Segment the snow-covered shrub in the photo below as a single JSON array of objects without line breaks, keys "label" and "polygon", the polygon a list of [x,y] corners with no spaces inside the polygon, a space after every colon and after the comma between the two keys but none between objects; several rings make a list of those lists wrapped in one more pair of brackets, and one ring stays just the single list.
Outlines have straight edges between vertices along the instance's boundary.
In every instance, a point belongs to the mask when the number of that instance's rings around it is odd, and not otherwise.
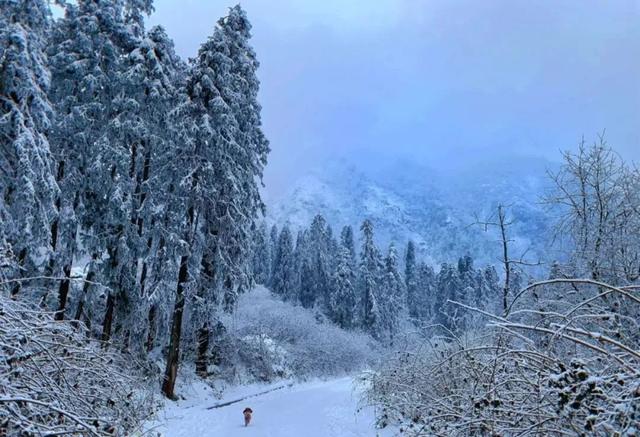
[{"label": "snow-covered shrub", "polygon": [[237,370],[244,366],[248,373],[259,379],[269,379],[286,376],[303,377],[337,375],[362,369],[372,364],[377,355],[376,344],[368,335],[346,331],[308,310],[280,300],[263,287],[257,289],[240,297],[237,309],[234,314],[225,320],[228,330],[222,341],[225,345],[225,355],[233,355],[229,359]]},{"label": "snow-covered shrub", "polygon": [[409,435],[612,435],[631,436],[640,433],[640,298],[637,287],[618,288],[588,280],[561,279],[541,282],[525,288],[511,306],[507,316],[485,314],[489,321],[483,337],[477,333],[472,338],[436,337],[424,343],[423,349],[400,354],[371,376],[368,401],[379,407],[380,426],[396,421],[405,424]]},{"label": "snow-covered shrub", "polygon": [[106,350],[97,342],[89,338],[81,326],[75,327],[66,322],[54,321],[52,314],[43,312],[9,298],[0,291],[0,435],[38,436],[43,435],[123,435],[137,426],[150,411],[151,401],[141,368],[135,365],[131,357],[124,355],[113,348]]}]

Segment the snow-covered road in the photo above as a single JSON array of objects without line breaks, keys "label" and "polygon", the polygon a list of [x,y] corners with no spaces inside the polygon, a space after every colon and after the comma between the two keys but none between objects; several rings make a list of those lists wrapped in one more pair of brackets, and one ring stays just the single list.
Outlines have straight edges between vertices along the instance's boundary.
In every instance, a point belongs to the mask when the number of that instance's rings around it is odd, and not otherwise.
[{"label": "snow-covered road", "polygon": [[[159,415],[154,431],[168,437],[342,437],[358,437],[391,436],[395,434],[390,430],[375,430],[373,408],[367,407],[360,409],[358,392],[354,388],[352,377],[320,381],[297,384],[221,408],[211,409],[206,408],[222,402],[232,400],[265,390],[269,388],[264,386],[240,387],[227,391],[223,400],[216,399],[202,386],[192,386],[189,400],[175,402],[167,402],[167,407]],[[242,412],[245,407],[251,407],[254,412],[250,427],[244,428]]]}]

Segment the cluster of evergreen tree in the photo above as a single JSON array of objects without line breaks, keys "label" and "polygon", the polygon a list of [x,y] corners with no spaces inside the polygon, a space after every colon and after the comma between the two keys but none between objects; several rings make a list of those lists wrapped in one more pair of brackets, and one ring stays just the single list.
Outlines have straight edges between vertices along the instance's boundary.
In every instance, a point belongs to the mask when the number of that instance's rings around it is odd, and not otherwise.
[{"label": "cluster of evergreen tree", "polygon": [[290,228],[285,224],[279,231],[275,224],[268,233],[266,223],[261,225],[254,242],[253,269],[256,281],[267,285],[284,299],[318,311],[343,328],[365,330],[382,341],[390,342],[398,332],[403,319],[422,324],[439,324],[451,329],[466,329],[468,323],[460,307],[449,302],[453,301],[484,309],[498,303],[500,296],[499,277],[493,265],[482,269],[474,268],[472,259],[468,256],[461,257],[456,265],[442,264],[437,273],[428,263],[417,261],[415,244],[409,240],[402,263],[393,243],[384,255],[375,244],[373,224],[368,219],[361,224],[360,250],[357,252],[353,228],[345,225],[338,238],[334,236],[332,228],[321,215],[316,215],[309,228],[298,231],[295,241]]},{"label": "cluster of evergreen tree", "polygon": [[[249,43],[251,25],[239,5],[219,20],[194,59],[185,64],[175,53],[173,43],[161,27],[145,29],[144,16],[152,11],[152,0],[81,0],[63,3],[64,17],[54,20],[46,0],[0,0],[0,248],[3,285],[9,284],[13,298],[35,299],[44,307],[54,309],[58,320],[68,319],[87,324],[103,341],[117,340],[133,351],[145,352],[159,345],[166,351],[167,365],[163,386],[165,395],[172,397],[183,338],[196,339],[187,349],[197,352],[198,371],[205,371],[212,315],[217,308],[232,309],[236,295],[250,284],[250,242],[256,218],[264,208],[258,190],[269,147],[261,128],[256,55]],[[86,265],[84,274],[79,275],[78,268]]]}]

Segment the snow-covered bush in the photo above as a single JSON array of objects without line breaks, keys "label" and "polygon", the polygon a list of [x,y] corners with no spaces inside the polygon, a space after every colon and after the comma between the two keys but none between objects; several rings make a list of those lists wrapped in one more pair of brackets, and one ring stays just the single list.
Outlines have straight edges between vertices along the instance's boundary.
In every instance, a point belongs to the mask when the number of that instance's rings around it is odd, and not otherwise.
[{"label": "snow-covered bush", "polygon": [[141,368],[135,365],[131,357],[123,354],[113,348],[106,350],[97,342],[89,338],[81,326],[75,327],[66,322],[54,321],[52,314],[43,312],[9,298],[0,291],[0,435],[38,436],[43,435],[123,435],[137,426],[150,411],[151,399]]},{"label": "snow-covered bush", "polygon": [[222,340],[225,357],[238,373],[244,368],[249,374],[258,379],[270,379],[286,376],[301,377],[337,375],[362,369],[372,364],[378,354],[375,342],[366,334],[345,331],[311,311],[282,301],[265,289],[260,287],[240,297],[237,309],[234,314],[226,319],[227,331]]},{"label": "snow-covered bush", "polygon": [[477,334],[472,338],[435,337],[426,342],[423,349],[400,354],[370,378],[368,400],[379,407],[380,426],[396,421],[405,424],[409,435],[614,435],[629,436],[640,433],[640,298],[637,287],[619,288],[589,280],[560,279],[541,282],[525,288],[513,302],[507,316],[485,315],[489,322],[483,336]]}]

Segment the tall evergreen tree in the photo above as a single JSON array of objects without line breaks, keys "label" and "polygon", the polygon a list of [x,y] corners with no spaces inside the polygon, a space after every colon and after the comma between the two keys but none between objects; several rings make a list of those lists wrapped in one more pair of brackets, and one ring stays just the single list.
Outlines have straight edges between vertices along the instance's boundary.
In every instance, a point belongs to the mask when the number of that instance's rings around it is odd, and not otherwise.
[{"label": "tall evergreen tree", "polygon": [[379,290],[383,265],[379,251],[374,242],[373,237],[373,225],[370,220],[365,220],[360,227],[363,235],[361,255],[359,268],[358,291],[360,302],[360,322],[362,327],[373,334],[377,328],[380,321],[380,310],[378,300]]},{"label": "tall evergreen tree", "polygon": [[129,331],[141,347],[142,334],[147,331],[146,341],[148,349],[153,345],[158,302],[162,298],[157,294],[158,287],[152,283],[161,280],[161,270],[168,270],[167,260],[173,258],[174,247],[167,242],[177,238],[177,225],[170,218],[177,211],[171,211],[176,182],[171,175],[166,173],[175,157],[177,136],[173,129],[166,128],[173,122],[173,108],[181,102],[182,78],[187,66],[175,54],[173,43],[162,27],[156,26],[140,39],[135,49],[127,56],[122,76],[123,86],[129,99],[125,109],[120,117],[124,141],[130,145],[129,185],[131,192],[131,210],[129,214],[129,243],[133,258],[129,281],[135,291],[127,297],[128,308],[119,306],[124,313],[119,316],[128,318]]},{"label": "tall evergreen tree", "polygon": [[340,237],[340,242],[343,247],[347,249],[350,258],[353,266],[355,266],[356,262],[356,253],[354,237],[353,228],[349,225],[343,227]]},{"label": "tall evergreen tree", "polygon": [[313,297],[314,303],[324,308],[328,308],[331,283],[331,273],[332,261],[331,256],[332,238],[330,228],[322,215],[319,214],[314,217],[309,230],[309,263],[313,272]]},{"label": "tall evergreen tree", "polygon": [[[219,93],[210,111],[217,135],[214,139],[218,159],[214,163],[215,179],[217,191],[210,217],[205,216],[204,224],[207,228],[205,233],[211,241],[205,245],[206,250],[215,247],[220,253],[218,272],[224,275],[223,284],[233,284],[231,288],[225,285],[224,298],[226,304],[233,303],[238,287],[247,287],[247,258],[250,240],[257,215],[265,211],[260,195],[257,180],[261,179],[269,148],[268,143],[262,131],[260,113],[261,107],[257,99],[259,84],[256,73],[259,65],[254,50],[249,44],[251,27],[244,10],[238,5],[230,9],[229,15],[220,19],[212,37],[203,47],[206,51],[206,57],[200,56],[201,62],[209,68],[208,73]],[[205,249],[204,257],[210,256]]]},{"label": "tall evergreen tree", "polygon": [[463,301],[463,290],[459,275],[457,268],[447,263],[443,263],[436,279],[436,292],[434,298],[434,315],[435,321],[450,329],[454,329],[460,326],[459,314],[461,313],[456,305],[449,303],[449,300],[459,302]]},{"label": "tall evergreen tree", "polygon": [[296,286],[296,276],[293,241],[289,228],[286,224],[281,231],[276,252],[274,263],[274,269],[272,289],[274,293],[280,295],[283,299],[290,300],[295,299],[297,293]]},{"label": "tall evergreen tree", "polygon": [[[51,225],[56,217],[55,199],[58,194],[58,188],[52,170],[52,160],[48,138],[51,124],[52,110],[47,94],[50,86],[50,76],[44,51],[46,46],[50,22],[49,6],[43,0],[0,0],[0,157],[0,211],[4,236],[12,247],[18,263],[17,274],[23,278],[36,276],[41,268],[43,253],[45,261],[50,255],[52,242]],[[20,289],[20,282],[12,290],[15,295]]]},{"label": "tall evergreen tree", "polygon": [[299,298],[301,305],[305,308],[312,308],[315,302],[315,276],[312,267],[308,258],[303,258],[299,268]]},{"label": "tall evergreen tree", "polygon": [[279,233],[276,223],[270,228],[269,238],[270,250],[272,255],[269,275],[269,279],[268,284],[272,284],[273,275],[275,268],[275,255],[277,251],[279,235]]},{"label": "tall evergreen tree", "polygon": [[409,316],[415,319],[419,317],[420,308],[421,304],[418,297],[418,283],[415,247],[413,241],[409,241],[407,245],[405,256],[405,282],[407,297],[406,305],[408,310]]},{"label": "tall evergreen tree", "polygon": [[347,247],[341,246],[338,250],[336,269],[333,278],[333,282],[329,304],[329,312],[330,318],[342,328],[347,329],[353,327],[354,323],[355,310],[357,301],[356,297],[356,276],[354,271],[350,253]]},{"label": "tall evergreen tree", "polygon": [[416,317],[419,321],[433,321],[435,312],[434,310],[436,294],[436,276],[433,268],[425,262],[421,262],[417,269],[417,289],[415,297],[415,307],[414,309]]},{"label": "tall evergreen tree", "polygon": [[258,63],[254,52],[249,43],[251,26],[243,10],[238,6],[231,8],[229,15],[219,20],[212,36],[200,49],[189,76],[186,88],[188,100],[182,112],[186,120],[184,153],[180,154],[184,171],[183,186],[184,200],[187,205],[187,229],[192,229],[189,251],[184,254],[179,277],[163,391],[172,398],[178,362],[180,332],[184,307],[184,288],[190,264],[199,265],[199,277],[196,283],[195,318],[200,327],[198,331],[198,371],[202,365],[209,340],[209,319],[213,303],[222,303],[227,310],[232,308],[239,290],[247,287],[249,282],[248,261],[250,237],[257,215],[263,208],[257,181],[261,178],[269,147],[261,130],[260,107],[257,101],[259,85],[256,74]]},{"label": "tall evergreen tree", "polygon": [[[110,339],[116,301],[133,289],[133,253],[129,244],[130,237],[135,236],[134,227],[130,222],[133,189],[130,173],[132,149],[131,129],[122,122],[131,118],[130,103],[135,100],[128,96],[127,55],[136,48],[144,31],[142,14],[151,10],[150,0],[125,0],[117,1],[79,0],[76,5],[66,4],[65,18],[58,21],[53,33],[53,42],[50,53],[53,76],[52,99],[55,105],[56,119],[52,135],[52,143],[57,162],[56,176],[61,187],[61,197],[55,201],[62,213],[55,227],[63,243],[56,250],[56,259],[53,264],[61,267],[64,275],[68,277],[78,247],[75,239],[78,223],[85,231],[82,246],[95,258],[100,258],[105,251],[109,259],[102,263],[103,282],[109,283],[103,326],[102,340]],[[69,287],[69,279],[61,282],[59,289],[59,317],[63,316]]]},{"label": "tall evergreen tree", "polygon": [[380,323],[381,335],[389,339],[392,343],[394,335],[398,332],[399,324],[406,300],[405,284],[398,270],[397,253],[394,245],[392,242],[389,247],[387,255],[384,260],[384,266],[378,300],[380,308]]},{"label": "tall evergreen tree", "polygon": [[262,222],[256,231],[253,246],[253,258],[252,262],[253,270],[253,276],[255,281],[260,284],[267,284],[270,276],[270,271],[272,263],[271,259],[272,255],[269,240],[269,236],[267,232],[266,224]]},{"label": "tall evergreen tree", "polygon": [[[295,278],[295,298],[292,300],[302,303],[302,301],[307,299],[310,297],[304,294],[302,286],[303,281],[302,272],[302,265],[306,262],[307,267],[309,267],[308,261],[309,257],[309,236],[307,230],[300,230],[297,235],[294,253],[294,269],[296,274]],[[311,276],[305,276],[304,279],[307,292],[313,283],[313,280]]]}]

